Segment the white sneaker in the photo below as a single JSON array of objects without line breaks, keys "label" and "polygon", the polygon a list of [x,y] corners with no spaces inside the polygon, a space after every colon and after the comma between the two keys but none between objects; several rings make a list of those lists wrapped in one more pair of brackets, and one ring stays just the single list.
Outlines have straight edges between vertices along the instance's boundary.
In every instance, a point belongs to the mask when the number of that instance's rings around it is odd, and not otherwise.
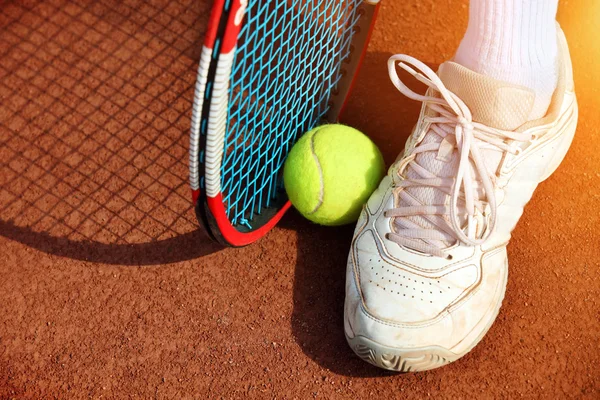
[{"label": "white sneaker", "polygon": [[[407,143],[404,153],[392,167],[364,208],[357,225],[348,261],[345,308],[345,332],[350,346],[363,359],[382,368],[402,372],[432,369],[456,360],[472,349],[482,338],[497,316],[506,288],[508,269],[506,247],[511,233],[538,184],[552,174],[565,156],[574,136],[577,120],[577,105],[573,87],[572,68],[565,38],[559,28],[560,68],[558,86],[546,117],[540,120],[527,121],[535,95],[530,90],[485,77],[452,62],[442,64],[437,75],[420,61],[405,55],[393,56],[389,62],[390,75],[397,88],[408,97],[424,102],[421,115]],[[396,70],[396,62],[430,88],[425,96],[412,92],[398,77]]]}]

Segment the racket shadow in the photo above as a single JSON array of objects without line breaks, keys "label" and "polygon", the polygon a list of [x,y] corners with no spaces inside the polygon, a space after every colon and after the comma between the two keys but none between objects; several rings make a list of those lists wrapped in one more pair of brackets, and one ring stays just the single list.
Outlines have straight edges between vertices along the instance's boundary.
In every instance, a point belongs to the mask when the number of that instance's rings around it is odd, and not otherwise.
[{"label": "racket shadow", "polygon": [[[315,225],[306,220],[295,211],[291,211],[283,220],[280,225],[285,228],[296,230],[298,235],[298,249],[294,284],[292,330],[295,339],[305,354],[321,366],[341,375],[366,377],[385,376],[388,372],[373,367],[356,357],[346,342],[343,330],[343,311],[345,291],[346,264],[354,226],[328,228]],[[392,163],[403,148],[420,111],[419,104],[399,94],[388,80],[387,61],[392,53],[370,52],[366,58],[342,122],[360,129],[372,138],[380,148],[388,166]]]},{"label": "racket shadow", "polygon": [[9,222],[0,221],[0,235],[46,253],[69,258],[98,263],[126,265],[156,265],[172,263],[189,260],[204,256],[222,250],[223,246],[215,242],[202,230],[198,230],[158,242],[152,242],[133,244],[109,244],[91,241],[87,242],[74,241],[63,237],[54,237],[44,232],[33,233],[28,229],[19,227]]}]

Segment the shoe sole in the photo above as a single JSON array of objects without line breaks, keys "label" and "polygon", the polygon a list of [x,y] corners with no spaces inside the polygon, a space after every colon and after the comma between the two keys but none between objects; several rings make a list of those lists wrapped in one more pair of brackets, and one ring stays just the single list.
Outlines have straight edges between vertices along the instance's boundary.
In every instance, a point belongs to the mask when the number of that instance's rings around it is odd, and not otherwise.
[{"label": "shoe sole", "polygon": [[375,366],[392,371],[405,373],[423,371],[443,366],[460,358],[460,355],[456,355],[442,348],[435,347],[431,347],[409,350],[405,350],[384,346],[369,339],[363,336],[358,336],[351,338],[346,335],[346,339],[353,350],[361,359]]}]

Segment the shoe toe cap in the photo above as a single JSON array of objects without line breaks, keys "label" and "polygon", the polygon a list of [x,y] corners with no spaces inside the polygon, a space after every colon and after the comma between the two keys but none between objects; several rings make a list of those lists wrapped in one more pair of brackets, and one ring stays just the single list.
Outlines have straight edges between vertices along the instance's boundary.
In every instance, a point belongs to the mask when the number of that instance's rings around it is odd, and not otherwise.
[{"label": "shoe toe cap", "polygon": [[479,278],[478,267],[470,262],[442,270],[427,271],[414,269],[414,266],[406,265],[381,252],[382,247],[377,245],[377,238],[374,232],[367,230],[356,240],[350,256],[351,268],[365,308],[377,318],[403,324],[423,323],[437,318],[450,306],[476,284]]},{"label": "shoe toe cap", "polygon": [[[386,346],[409,349],[432,345],[452,351],[469,347],[470,343],[460,344],[467,337],[469,342],[480,338],[481,331],[486,330],[495,316],[504,292],[506,267],[506,251],[501,250],[440,270],[426,272],[392,259],[378,250],[376,234],[366,229],[354,242],[348,260],[345,309],[345,328],[348,337],[362,336]],[[482,269],[488,269],[482,276]]]}]

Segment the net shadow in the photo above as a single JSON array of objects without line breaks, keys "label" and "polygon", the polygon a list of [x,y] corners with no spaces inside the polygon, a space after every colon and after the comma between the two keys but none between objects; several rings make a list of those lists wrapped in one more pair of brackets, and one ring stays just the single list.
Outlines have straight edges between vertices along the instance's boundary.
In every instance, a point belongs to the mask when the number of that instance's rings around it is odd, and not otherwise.
[{"label": "net shadow", "polygon": [[0,169],[0,234],[46,252],[91,261],[125,264],[157,264],[194,258],[217,249],[197,229],[187,183],[188,136],[196,66],[209,13],[210,3],[185,0],[148,2],[136,0],[114,1],[58,0],[53,2],[31,1],[6,1],[0,8]]}]

